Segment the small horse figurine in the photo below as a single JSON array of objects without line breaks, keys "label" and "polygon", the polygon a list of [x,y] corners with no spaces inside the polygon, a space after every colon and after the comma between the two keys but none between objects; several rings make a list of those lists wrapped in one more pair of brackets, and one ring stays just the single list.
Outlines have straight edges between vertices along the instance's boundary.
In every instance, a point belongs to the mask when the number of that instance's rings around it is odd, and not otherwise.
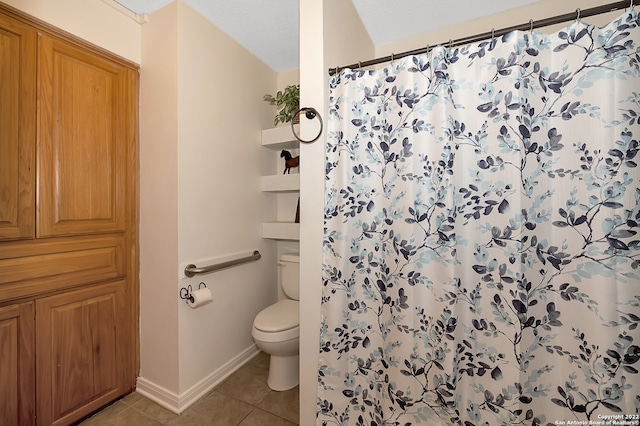
[{"label": "small horse figurine", "polygon": [[290,168],[294,168],[299,166],[299,156],[293,157],[292,156],[290,152],[285,150],[282,150],[280,156],[282,159],[284,156],[285,162],[285,167],[283,173],[284,174],[290,173]]}]

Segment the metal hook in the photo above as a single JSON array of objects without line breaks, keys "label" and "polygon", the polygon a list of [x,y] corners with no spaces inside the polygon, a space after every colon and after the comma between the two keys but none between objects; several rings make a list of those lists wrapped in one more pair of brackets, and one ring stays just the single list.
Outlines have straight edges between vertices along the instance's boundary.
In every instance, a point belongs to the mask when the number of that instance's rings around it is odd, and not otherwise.
[{"label": "metal hook", "polygon": [[450,39],[449,42],[449,49],[452,49],[452,39]]},{"label": "metal hook", "polygon": [[495,28],[492,28],[491,32],[491,36],[492,42],[495,41]]},{"label": "metal hook", "polygon": [[426,50],[427,56],[430,52],[430,45],[428,44],[427,43]]},{"label": "metal hook", "polygon": [[634,10],[634,0],[630,0],[630,10]]},{"label": "metal hook", "polygon": [[533,32],[534,26],[534,20],[532,19],[531,18],[529,22],[530,24],[530,32]]},{"label": "metal hook", "polygon": [[394,63],[394,55],[395,54],[391,53],[391,64],[393,67]]},{"label": "metal hook", "polygon": [[359,61],[358,64],[358,70],[362,69],[361,68],[361,61]]},{"label": "metal hook", "polygon": [[577,16],[576,18],[576,22],[580,23],[581,19],[580,14],[581,11],[580,8],[577,8],[576,11]]}]

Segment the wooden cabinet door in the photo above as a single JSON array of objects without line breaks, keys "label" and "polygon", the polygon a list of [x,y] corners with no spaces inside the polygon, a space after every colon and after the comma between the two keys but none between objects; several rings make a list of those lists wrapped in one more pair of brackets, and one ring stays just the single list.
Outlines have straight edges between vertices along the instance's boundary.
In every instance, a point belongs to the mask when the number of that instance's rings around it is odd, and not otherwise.
[{"label": "wooden cabinet door", "polygon": [[34,166],[36,120],[36,34],[35,30],[18,21],[6,16],[0,15],[0,240],[28,238],[34,238],[35,197],[34,186],[35,171]]},{"label": "wooden cabinet door", "polygon": [[35,424],[35,379],[34,356],[34,323],[33,302],[0,308],[0,425],[30,425]]},{"label": "wooden cabinet door", "polygon": [[128,150],[134,137],[131,124],[135,115],[135,74],[128,68],[99,54],[47,35],[40,35],[38,41],[38,73],[39,93],[37,170],[38,194],[37,237],[43,237],[124,231],[126,226],[127,202],[127,173],[129,169]]},{"label": "wooden cabinet door", "polygon": [[37,343],[36,362],[37,413],[38,425],[66,425],[84,417],[125,393],[126,353],[128,345],[131,341],[126,331],[125,306],[124,299],[125,281],[118,281],[43,298],[36,301],[36,339]]}]

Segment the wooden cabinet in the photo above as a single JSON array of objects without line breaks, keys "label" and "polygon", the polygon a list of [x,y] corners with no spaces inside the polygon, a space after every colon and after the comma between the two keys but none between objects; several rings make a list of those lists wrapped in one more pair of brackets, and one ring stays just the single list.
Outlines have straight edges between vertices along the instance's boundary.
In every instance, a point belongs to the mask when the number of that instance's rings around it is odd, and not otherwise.
[{"label": "wooden cabinet", "polygon": [[133,389],[137,373],[137,275],[137,109],[138,71],[136,65],[56,29],[0,3],[0,425],[63,425],[72,424]]},{"label": "wooden cabinet", "polygon": [[34,347],[34,310],[33,303],[22,303],[0,308],[0,425],[29,425],[34,423],[35,415],[35,395],[33,391],[33,384],[35,380]]},{"label": "wooden cabinet", "polygon": [[80,47],[54,37],[40,35],[38,46],[39,125],[40,133],[37,156],[38,196],[37,237],[45,237],[103,232],[126,231],[126,215],[127,155],[126,139],[131,137],[128,116],[133,112],[127,107],[131,89],[136,87],[135,73],[126,67]]},{"label": "wooden cabinet", "polygon": [[39,398],[37,402],[38,424],[68,424],[91,413],[126,392],[125,386],[127,370],[122,367],[127,365],[126,346],[127,339],[119,334],[126,332],[121,313],[125,311],[125,282],[118,281],[108,284],[82,289],[36,300],[36,340],[38,345],[36,357],[38,369],[37,384]]},{"label": "wooden cabinet", "polygon": [[34,234],[35,202],[35,178],[36,90],[36,30],[18,20],[0,14],[0,239],[10,239],[33,238]]}]

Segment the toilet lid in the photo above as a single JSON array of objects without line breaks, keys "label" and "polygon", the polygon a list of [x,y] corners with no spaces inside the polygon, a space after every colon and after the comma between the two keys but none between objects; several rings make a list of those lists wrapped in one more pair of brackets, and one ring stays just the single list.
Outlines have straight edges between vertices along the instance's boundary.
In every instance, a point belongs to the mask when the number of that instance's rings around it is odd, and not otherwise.
[{"label": "toilet lid", "polygon": [[288,330],[293,328],[299,326],[299,302],[294,300],[285,299],[280,301],[275,304],[268,307],[261,311],[256,317],[254,321],[254,327],[259,330],[265,332],[278,332]]}]

